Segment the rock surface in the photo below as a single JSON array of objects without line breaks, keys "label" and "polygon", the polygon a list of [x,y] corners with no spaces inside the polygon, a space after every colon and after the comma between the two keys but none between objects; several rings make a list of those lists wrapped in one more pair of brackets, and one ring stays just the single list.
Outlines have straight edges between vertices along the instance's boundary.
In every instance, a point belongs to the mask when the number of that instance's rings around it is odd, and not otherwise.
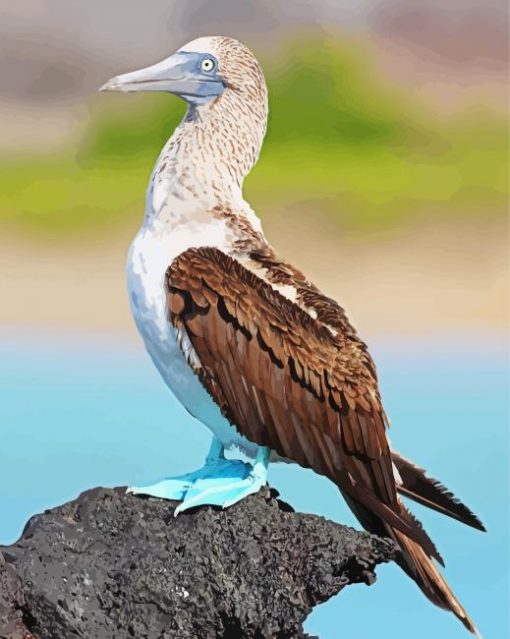
[{"label": "rock surface", "polygon": [[294,513],[289,506],[275,498],[275,493],[268,488],[225,511],[208,507],[173,516],[175,503],[125,494],[125,488],[88,490],[76,500],[30,519],[18,543],[0,549],[0,638],[17,639],[93,639],[281,638],[304,637],[302,625],[315,604],[323,602],[351,583],[373,583],[375,565],[393,558],[392,543],[311,515]]}]

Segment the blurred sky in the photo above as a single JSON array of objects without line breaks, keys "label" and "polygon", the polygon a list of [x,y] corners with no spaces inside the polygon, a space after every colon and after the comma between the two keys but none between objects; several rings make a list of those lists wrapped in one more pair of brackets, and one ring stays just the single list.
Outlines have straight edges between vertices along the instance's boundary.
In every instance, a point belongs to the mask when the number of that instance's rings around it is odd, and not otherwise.
[{"label": "blurred sky", "polygon": [[[490,532],[485,536],[416,508],[446,557],[448,578],[488,639],[505,639],[508,635],[508,225],[507,207],[508,7],[503,0],[342,0],[175,0],[80,2],[65,0],[0,0],[0,403],[0,543],[13,542],[29,515],[73,497],[88,486],[135,483],[200,465],[209,437],[171,398],[151,366],[133,326],[123,286],[126,250],[141,221],[145,184],[160,147],[183,111],[175,99],[96,95],[96,88],[112,75],[153,63],[196,36],[222,33],[244,40],[262,61],[271,89],[271,119],[267,144],[247,186],[247,196],[262,219],[267,236],[280,251],[345,306],[378,361],[395,447],[429,468],[485,519]],[[334,639],[342,632],[357,639],[380,636],[452,639],[466,635],[454,618],[432,608],[405,577],[392,566],[380,568],[376,587],[351,589],[313,613],[307,630]],[[297,468],[273,468],[271,480],[294,507],[357,525],[331,484]]]}]

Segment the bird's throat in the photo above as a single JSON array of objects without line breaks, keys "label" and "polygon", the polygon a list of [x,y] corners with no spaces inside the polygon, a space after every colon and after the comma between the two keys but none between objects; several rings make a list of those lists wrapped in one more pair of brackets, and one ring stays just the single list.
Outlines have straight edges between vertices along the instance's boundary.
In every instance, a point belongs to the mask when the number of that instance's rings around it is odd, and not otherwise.
[{"label": "bird's throat", "polygon": [[[150,188],[161,193],[160,197],[167,197],[192,207],[206,208],[227,207],[234,209],[243,203],[242,190],[244,179],[256,162],[261,148],[266,126],[266,113],[244,115],[236,110],[233,101],[222,97],[214,104],[190,109],[161,152],[154,170]],[[156,202],[155,211],[164,202]]]}]

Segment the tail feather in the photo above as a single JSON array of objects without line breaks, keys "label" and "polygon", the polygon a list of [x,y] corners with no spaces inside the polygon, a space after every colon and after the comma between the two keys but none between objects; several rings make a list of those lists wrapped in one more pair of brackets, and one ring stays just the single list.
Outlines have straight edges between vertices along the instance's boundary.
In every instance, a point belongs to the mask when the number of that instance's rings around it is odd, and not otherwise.
[{"label": "tail feather", "polygon": [[463,523],[481,531],[486,531],[484,525],[476,515],[439,481],[426,475],[426,471],[392,450],[392,460],[402,480],[402,484],[397,484],[397,488],[400,494]]},{"label": "tail feather", "polygon": [[399,531],[394,529],[393,533],[401,550],[397,557],[397,562],[403,569],[417,584],[430,601],[441,608],[452,611],[469,631],[479,637],[479,633],[474,623],[434,564],[419,545]]},{"label": "tail feather", "polygon": [[[393,539],[398,547],[396,562],[416,583],[428,599],[439,607],[453,612],[468,630],[478,637],[480,636],[475,625],[437,568],[429,553],[424,549],[422,545],[382,519],[359,502],[343,492],[344,497],[363,527],[370,532],[379,536]],[[420,522],[416,519],[399,499],[400,515],[408,524],[412,528],[423,530]]]}]

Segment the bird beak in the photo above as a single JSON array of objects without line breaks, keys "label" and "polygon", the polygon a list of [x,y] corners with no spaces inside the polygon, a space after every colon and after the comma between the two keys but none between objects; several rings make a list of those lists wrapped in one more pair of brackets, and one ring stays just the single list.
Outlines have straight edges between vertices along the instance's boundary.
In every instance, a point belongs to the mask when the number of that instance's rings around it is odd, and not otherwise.
[{"label": "bird beak", "polygon": [[176,54],[154,65],[135,71],[114,77],[100,87],[99,91],[115,91],[126,92],[149,91],[165,91],[173,93],[182,87],[182,83],[185,78],[184,70],[182,67],[184,62],[178,54]]},{"label": "bird beak", "polygon": [[190,102],[198,102],[220,94],[224,88],[223,83],[217,78],[204,77],[197,69],[195,53],[179,52],[154,65],[139,70],[114,77],[100,87],[100,91],[136,92],[145,91],[160,91],[175,94]]}]

